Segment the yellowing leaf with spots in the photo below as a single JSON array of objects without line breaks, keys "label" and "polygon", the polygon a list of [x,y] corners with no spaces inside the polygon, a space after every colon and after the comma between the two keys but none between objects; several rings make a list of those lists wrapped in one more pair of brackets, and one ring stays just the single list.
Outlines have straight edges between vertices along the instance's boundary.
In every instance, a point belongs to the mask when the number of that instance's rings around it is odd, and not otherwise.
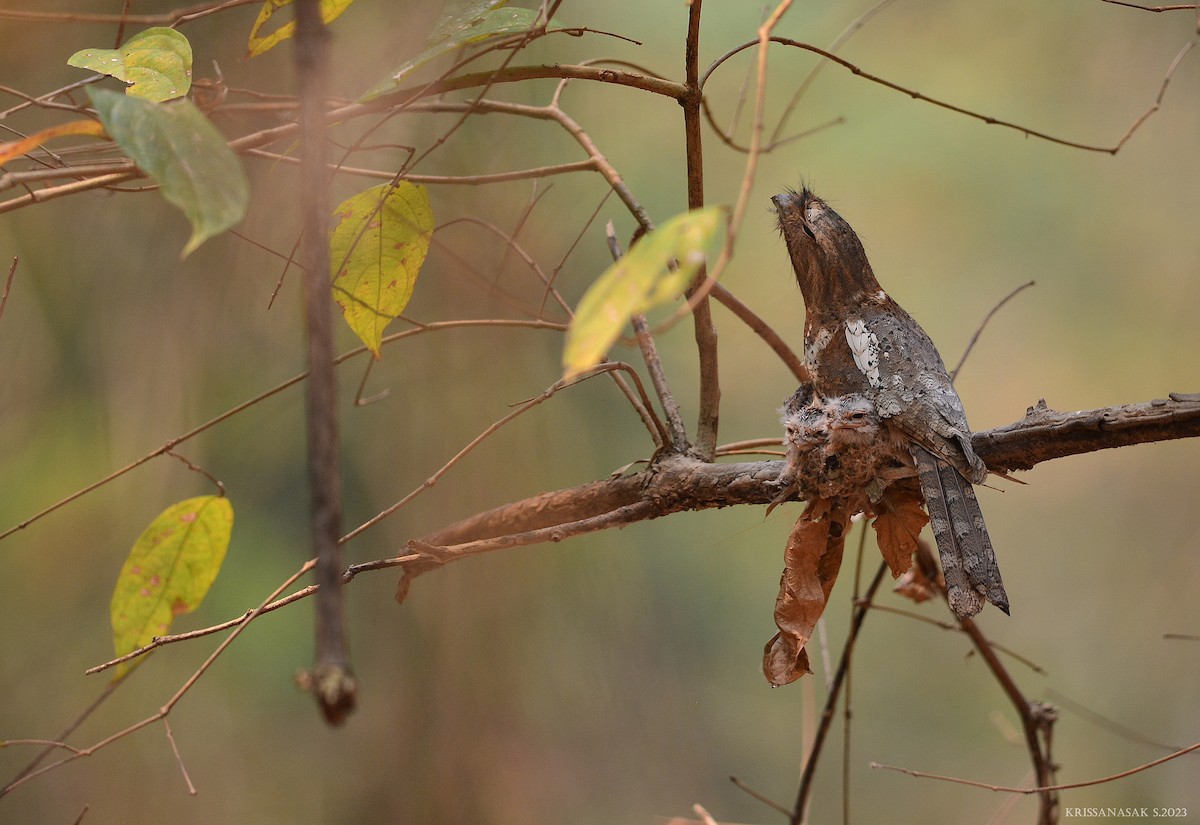
[{"label": "yellowing leaf with spots", "polygon": [[104,49],[94,48],[78,51],[68,59],[68,64],[74,67],[89,69],[102,74],[109,75],[130,85],[127,94],[155,101],[164,101],[181,97],[187,93],[191,85],[193,55],[190,44],[184,35],[171,28],[155,27],[138,33],[117,49]]},{"label": "yellowing leaf with spots", "polygon": [[[572,377],[595,366],[606,355],[632,316],[677,298],[692,280],[705,260],[706,252],[719,225],[721,210],[718,206],[692,211],[676,216],[645,236],[624,256],[607,269],[582,296],[567,333],[563,359],[566,377]],[[668,266],[677,261],[674,270]]]},{"label": "yellowing leaf with spots", "polygon": [[367,189],[341,203],[333,215],[334,225],[330,234],[333,297],[342,308],[348,325],[378,359],[384,328],[404,310],[412,295],[419,272],[427,254],[434,226],[428,193],[424,187],[401,181],[398,185],[386,184]]},{"label": "yellowing leaf with spots", "polygon": [[[118,577],[111,604],[111,615],[115,654],[120,657],[151,642],[153,638],[167,633],[175,617],[195,610],[203,600],[221,567],[231,536],[233,512],[229,499],[221,496],[204,496],[187,499],[170,506],[154,519],[137,540]],[[115,670],[114,680],[121,678],[131,666],[125,662]]]}]

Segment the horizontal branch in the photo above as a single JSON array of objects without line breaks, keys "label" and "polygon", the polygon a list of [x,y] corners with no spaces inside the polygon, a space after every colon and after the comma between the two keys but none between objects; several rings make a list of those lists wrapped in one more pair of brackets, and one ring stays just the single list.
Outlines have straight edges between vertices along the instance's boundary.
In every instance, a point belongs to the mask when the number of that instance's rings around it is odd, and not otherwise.
[{"label": "horizontal branch", "polygon": [[1043,399],[1029,409],[1024,419],[1012,424],[973,434],[972,445],[992,470],[1027,470],[1044,461],[1098,450],[1200,435],[1200,393],[1171,393],[1167,399],[1157,399],[1144,403],[1076,412],[1058,412],[1049,408]]},{"label": "horizontal branch", "polygon": [[[403,599],[414,576],[459,558],[503,548],[552,541],[685,511],[737,505],[766,505],[780,492],[776,484],[784,462],[768,461],[716,464],[671,454],[638,473],[541,494],[474,515],[408,543],[406,552],[417,554],[418,560],[408,563],[396,596]],[[972,446],[992,471],[1026,470],[1041,462],[1088,452],[1150,442],[1200,436],[1200,394],[1172,393],[1169,398],[1131,405],[1067,413],[1050,410],[1043,400],[1016,423],[972,434]]]}]

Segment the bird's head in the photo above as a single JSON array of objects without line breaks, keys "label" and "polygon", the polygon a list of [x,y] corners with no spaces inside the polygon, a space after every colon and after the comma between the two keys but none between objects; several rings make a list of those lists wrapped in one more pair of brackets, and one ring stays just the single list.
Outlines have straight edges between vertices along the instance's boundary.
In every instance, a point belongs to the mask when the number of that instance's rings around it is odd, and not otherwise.
[{"label": "bird's head", "polygon": [[864,295],[880,290],[861,242],[847,221],[806,187],[798,191],[788,190],[772,198],[780,231],[788,248],[796,278],[810,313],[836,312],[861,300]]}]

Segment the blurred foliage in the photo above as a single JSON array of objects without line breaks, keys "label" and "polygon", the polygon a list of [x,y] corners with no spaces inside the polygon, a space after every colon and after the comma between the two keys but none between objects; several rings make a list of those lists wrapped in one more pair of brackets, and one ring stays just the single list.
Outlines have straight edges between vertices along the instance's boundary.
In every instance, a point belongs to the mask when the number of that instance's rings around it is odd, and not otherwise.
[{"label": "blurred foliage", "polygon": [[[774,821],[778,816],[727,782],[730,773],[787,805],[795,794],[805,712],[812,719],[824,697],[824,673],[772,691],[759,673],[786,537],[798,505],[773,512],[738,510],[686,514],[599,535],[463,561],[419,580],[403,609],[393,603],[394,574],[361,575],[347,593],[362,707],[343,730],[328,731],[291,676],[311,661],[310,604],[262,616],[173,710],[172,729],[199,796],[190,798],[159,725],[0,799],[0,820],[30,822],[117,822],[643,822],[702,804],[721,821]],[[792,131],[845,120],[764,157],[727,285],[790,341],[802,340],[803,310],[770,214],[768,197],[803,177],[860,231],[883,285],[922,322],[952,364],[987,310],[1020,282],[1039,282],[993,320],[959,378],[959,389],[975,429],[1013,422],[1041,396],[1058,409],[1089,408],[1194,390],[1200,345],[1199,209],[1200,54],[1182,64],[1159,111],[1117,156],[1079,152],[935,109],[828,66],[798,107]],[[293,167],[245,157],[253,201],[239,236],[219,235],[180,263],[187,223],[153,194],[90,192],[0,216],[0,260],[21,259],[0,335],[0,530],[303,369],[300,280],[292,272],[268,311],[285,256],[298,230]],[[1174,442],[1053,462],[1023,476],[1030,486],[979,491],[1014,607],[1011,619],[990,611],[981,621],[989,635],[1045,667],[1046,677],[1012,666],[1030,697],[1052,689],[1153,739],[1183,745],[1200,739],[1200,662],[1195,645],[1161,635],[1200,632],[1198,540],[1187,510],[1200,492],[1197,444]],[[1195,29],[1194,14],[1149,14],[1097,2],[962,4],[909,0],[888,6],[840,52],[865,69],[933,96],[1083,142],[1113,143],[1152,102],[1170,60]],[[1010,785],[1029,770],[1005,697],[961,637],[893,614],[869,615],[855,658],[849,783],[856,821],[987,821],[1009,802],[991,793],[870,770],[871,760]],[[211,490],[205,478],[161,457],[0,542],[3,705],[0,736],[52,738],[102,690],[105,677],[81,674],[109,656],[108,600],[125,551],[166,504]],[[417,336],[385,350],[365,389],[388,397],[364,408],[351,405],[366,359],[340,368],[347,526],[361,523],[423,482],[470,438],[558,378],[562,335],[547,331],[462,329]],[[610,261],[602,229],[610,217],[626,245],[634,224],[597,175],[578,173],[536,183],[429,187],[439,226],[407,316],[420,321],[506,316],[541,301],[541,285],[497,237],[456,217],[478,217],[511,231],[536,196],[519,236],[531,256],[552,270],[600,208],[556,279],[571,306]],[[409,506],[347,546],[350,563],[394,555],[405,540],[504,501],[601,477],[653,450],[639,422],[611,386],[592,379],[515,420]],[[291,388],[177,448],[224,482],[239,514],[224,569],[201,609],[176,623],[181,630],[240,616],[308,558],[300,388]],[[658,222],[686,208],[679,106],[626,88],[571,82],[562,100]],[[621,59],[682,79],[684,3],[564,3],[563,20],[632,38],[547,36],[517,63]],[[359,0],[334,25],[335,91],[352,99],[422,48],[440,4]],[[444,175],[495,172],[581,159],[578,148],[552,124],[490,115],[468,119],[417,171]],[[722,442],[777,435],[776,409],[793,388],[787,371],[725,310],[714,309],[722,344]],[[36,95],[78,79],[66,57],[114,36],[113,25],[5,20],[0,25],[0,84]],[[186,24],[199,76],[217,59],[230,87],[290,93],[290,49],[239,62],[256,9],[248,5]],[[89,744],[156,710],[220,641],[211,637],[159,650],[70,741]],[[1065,711],[1054,740],[1064,782],[1105,775],[1163,754]],[[1113,784],[1064,793],[1063,805],[1200,805],[1193,756]],[[428,147],[459,119],[449,114],[390,119],[352,163],[396,169],[410,146]],[[709,1],[702,30],[702,64],[755,36],[759,7]],[[871,3],[797,3],[778,33],[824,46]],[[695,418],[694,343],[684,323],[658,341],[688,422]],[[705,132],[707,200],[733,202],[745,159]],[[706,87],[719,123],[730,123],[754,52],[748,49],[717,72]],[[767,114],[776,118],[815,57],[773,49]],[[841,815],[840,725],[820,770],[812,821]],[[849,610],[854,562],[850,552],[817,640],[837,656]],[[503,99],[544,104],[554,80],[492,88]],[[213,117],[223,130],[274,124],[273,117],[233,110]],[[19,746],[0,749],[0,776],[11,777],[33,754]],[[4,123],[31,132],[63,116],[34,110]],[[54,7],[112,14],[121,3],[78,0]],[[330,204],[363,188],[362,180],[337,180]],[[1030,821],[1034,800],[1020,799],[1006,821]],[[137,12],[170,11],[172,3],[144,2]],[[929,603],[916,611],[943,620],[947,611]]]}]

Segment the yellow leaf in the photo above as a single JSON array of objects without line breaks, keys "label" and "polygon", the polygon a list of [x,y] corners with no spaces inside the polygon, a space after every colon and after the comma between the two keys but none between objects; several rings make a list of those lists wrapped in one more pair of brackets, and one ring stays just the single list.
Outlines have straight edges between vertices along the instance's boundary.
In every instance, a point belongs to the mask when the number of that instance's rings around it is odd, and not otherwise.
[{"label": "yellow leaf", "polygon": [[89,135],[103,138],[105,134],[104,127],[97,121],[89,119],[74,121],[45,129],[22,139],[6,143],[0,144],[0,165],[8,162],[55,138],[70,135]]},{"label": "yellow leaf", "polygon": [[[219,496],[203,496],[184,500],[170,506],[157,516],[136,541],[118,577],[111,603],[111,616],[115,654],[119,657],[148,644],[156,637],[167,634],[174,618],[199,606],[219,572],[230,540],[233,520],[232,506],[227,498]],[[117,667],[113,680],[120,679],[129,669],[129,663]]]},{"label": "yellow leaf", "polygon": [[94,48],[78,51],[68,59],[68,64],[75,67],[90,69],[130,84],[127,94],[159,102],[175,99],[186,94],[191,86],[192,64],[192,51],[188,39],[176,30],[164,27],[155,27],[136,34],[117,49],[104,49]]},{"label": "yellow leaf", "polygon": [[581,299],[567,333],[563,358],[565,377],[570,378],[596,365],[605,356],[632,316],[677,298],[699,271],[719,224],[721,208],[709,207],[676,216],[645,236],[623,257],[612,265],[594,282]]},{"label": "yellow leaf", "polygon": [[398,185],[386,184],[370,188],[351,197],[337,207],[330,236],[333,296],[342,309],[348,325],[378,358],[384,327],[402,312],[412,295],[419,272],[427,254],[434,225],[427,189],[402,180]]},{"label": "yellow leaf", "polygon": [[[294,0],[266,0],[252,28],[249,36],[247,57],[256,57],[295,35],[295,21],[291,19],[269,34],[259,37],[259,33],[275,12],[291,4]],[[354,0],[321,0],[320,9],[323,22],[327,24],[341,15]]]}]

